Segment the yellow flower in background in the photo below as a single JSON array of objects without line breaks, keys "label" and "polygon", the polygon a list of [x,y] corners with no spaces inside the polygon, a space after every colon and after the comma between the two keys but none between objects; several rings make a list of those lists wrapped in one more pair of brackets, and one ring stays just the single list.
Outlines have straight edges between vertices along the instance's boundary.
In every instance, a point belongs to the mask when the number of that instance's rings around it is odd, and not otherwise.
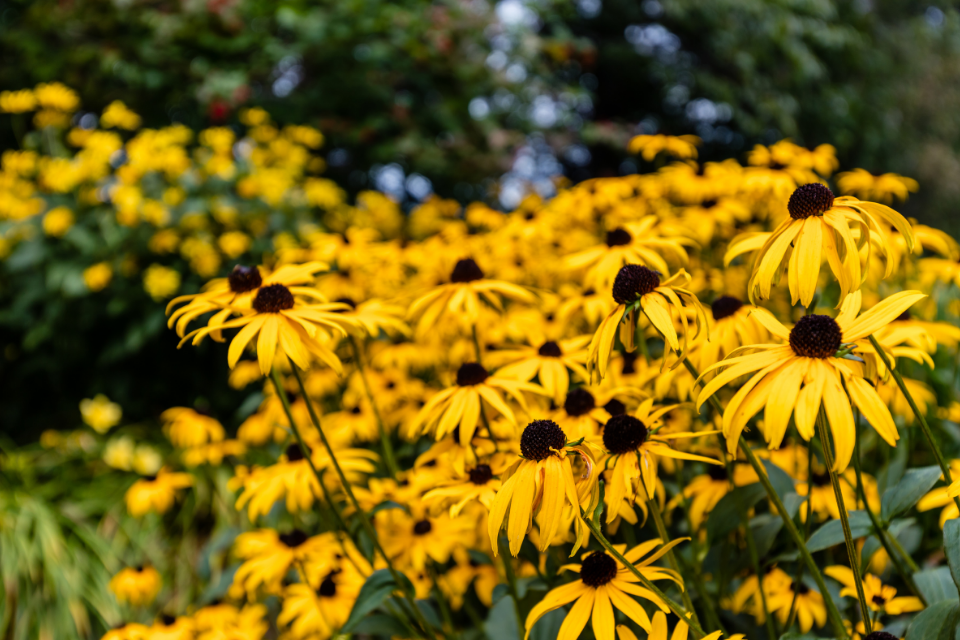
[{"label": "yellow flower in background", "polygon": [[179,288],[181,283],[181,277],[179,272],[171,268],[156,264],[152,264],[144,271],[143,280],[144,289],[156,302],[173,296]]},{"label": "yellow flower in background", "polygon": [[241,231],[231,231],[221,235],[218,240],[218,245],[220,249],[228,258],[235,259],[246,252],[250,248],[252,240],[249,236]]},{"label": "yellow flower in background", "polygon": [[64,112],[73,112],[79,107],[80,103],[77,93],[60,82],[53,82],[51,83],[42,83],[37,85],[34,90],[34,94],[40,106],[47,109],[52,109]]},{"label": "yellow flower in background", "polygon": [[[878,576],[868,573],[863,575],[862,580],[866,602],[871,611],[880,612],[894,616],[909,612],[921,611],[924,607],[923,603],[917,596],[896,596],[897,591],[895,587],[883,584]],[[840,596],[858,597],[853,571],[849,567],[838,565],[824,568],[825,574],[841,583],[844,587],[840,592]]]},{"label": "yellow flower in background", "polygon": [[111,402],[104,394],[98,394],[92,399],[85,399],[80,402],[80,409],[83,421],[97,432],[103,434],[120,422],[122,415],[121,405]]},{"label": "yellow flower in background", "polygon": [[193,478],[189,474],[170,472],[165,468],[161,468],[156,475],[144,477],[136,481],[127,491],[125,497],[128,512],[135,517],[140,517],[151,512],[162,514],[171,508],[180,490],[192,486]]},{"label": "yellow flower in background", "polygon": [[67,207],[60,206],[50,210],[44,215],[42,223],[43,230],[47,235],[55,237],[61,237],[73,226],[75,218],[73,212]]},{"label": "yellow flower in background", "polygon": [[162,579],[156,569],[150,566],[133,568],[125,568],[111,578],[108,586],[119,602],[135,607],[145,606],[153,602],[162,587]]},{"label": "yellow flower in background", "polygon": [[909,193],[916,192],[919,188],[917,181],[911,178],[892,173],[887,173],[880,175],[875,175],[863,169],[858,169],[838,174],[837,179],[837,184],[841,192],[846,195],[853,195],[859,198],[873,200],[889,204],[895,199],[903,201],[908,198]]},{"label": "yellow flower in background", "polygon": [[37,105],[37,99],[35,93],[27,88],[21,90],[0,92],[0,111],[7,113],[22,113],[34,110]]},{"label": "yellow flower in background", "polygon": [[87,288],[92,292],[98,292],[104,289],[111,281],[113,274],[113,270],[107,262],[100,262],[89,267],[84,270],[82,275]]},{"label": "yellow flower in background", "polygon": [[141,123],[141,117],[131,110],[121,101],[116,100],[108,105],[104,110],[100,118],[100,124],[105,128],[120,128],[130,130],[135,130],[139,128]]},{"label": "yellow flower in background", "polygon": [[[666,615],[661,611],[655,611],[652,620],[652,628],[648,635],[648,640],[687,640],[689,633],[689,626],[684,620],[678,620],[673,633],[669,634]],[[616,631],[620,640],[637,640],[635,635],[626,625],[618,625]],[[720,640],[724,637],[722,631],[716,631],[703,636],[703,640]],[[741,634],[728,635],[728,640],[744,640],[745,636]]]},{"label": "yellow flower in background", "polygon": [[174,446],[180,448],[186,448],[197,447],[212,442],[222,441],[225,437],[225,431],[220,422],[213,418],[199,413],[192,409],[184,407],[174,407],[164,411],[160,417],[163,424],[164,433]]},{"label": "yellow flower in background", "polygon": [[629,153],[636,154],[642,154],[643,159],[649,162],[653,160],[658,154],[663,153],[681,159],[695,159],[698,155],[696,147],[700,145],[701,139],[694,135],[669,136],[661,134],[653,135],[639,135],[634,137],[629,141],[628,148]]}]

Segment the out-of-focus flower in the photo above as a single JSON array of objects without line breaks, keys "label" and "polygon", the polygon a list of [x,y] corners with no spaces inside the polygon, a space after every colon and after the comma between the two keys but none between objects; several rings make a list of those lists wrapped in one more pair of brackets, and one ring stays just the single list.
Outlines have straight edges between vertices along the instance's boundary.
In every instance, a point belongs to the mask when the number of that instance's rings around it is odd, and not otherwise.
[{"label": "out-of-focus flower", "polygon": [[99,433],[106,433],[109,429],[118,424],[122,416],[122,410],[119,404],[111,402],[104,394],[98,394],[92,399],[85,399],[80,402],[80,410],[84,422]]}]

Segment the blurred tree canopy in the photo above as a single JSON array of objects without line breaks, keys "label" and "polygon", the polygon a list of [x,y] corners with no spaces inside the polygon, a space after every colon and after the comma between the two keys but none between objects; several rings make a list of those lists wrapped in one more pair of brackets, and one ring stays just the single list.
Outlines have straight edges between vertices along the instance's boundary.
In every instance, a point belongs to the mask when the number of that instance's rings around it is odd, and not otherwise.
[{"label": "blurred tree canopy", "polygon": [[[0,89],[20,89],[56,79],[79,91],[85,114],[96,114],[114,100],[122,100],[154,128],[180,121],[196,130],[214,124],[236,125],[241,107],[263,106],[277,122],[316,125],[324,134],[325,175],[352,192],[379,187],[409,206],[432,191],[464,203],[478,198],[510,209],[529,188],[548,196],[560,173],[573,180],[637,171],[640,162],[625,151],[628,138],[639,132],[696,133],[704,140],[700,158],[709,160],[744,154],[753,145],[790,137],[802,145],[835,144],[843,169],[860,166],[875,172],[896,171],[919,179],[922,190],[901,210],[954,232],[960,227],[952,213],[960,201],[960,18],[955,8],[893,0],[513,0],[342,0],[325,2],[241,0],[0,0]],[[51,391],[75,412],[78,376],[90,387],[125,383],[142,404],[130,410],[147,416],[184,400],[162,383],[152,389],[147,378],[115,375],[135,365],[171,368],[153,379],[174,380],[173,370],[207,381],[220,362],[208,353],[175,354],[159,308],[144,316],[143,291],[120,292],[105,310],[92,301],[45,299],[44,275],[27,271],[21,289],[37,291],[29,309],[6,306],[0,316],[0,337],[8,353],[31,352],[4,369],[4,377],[21,379],[0,401],[19,407],[3,414],[29,431],[49,425],[55,408],[37,406]],[[26,339],[35,314],[59,318],[39,348]],[[8,115],[0,117],[0,148],[16,148],[19,143]],[[212,388],[210,403],[228,405],[235,396]],[[39,384],[49,385],[34,400],[21,394]]]}]

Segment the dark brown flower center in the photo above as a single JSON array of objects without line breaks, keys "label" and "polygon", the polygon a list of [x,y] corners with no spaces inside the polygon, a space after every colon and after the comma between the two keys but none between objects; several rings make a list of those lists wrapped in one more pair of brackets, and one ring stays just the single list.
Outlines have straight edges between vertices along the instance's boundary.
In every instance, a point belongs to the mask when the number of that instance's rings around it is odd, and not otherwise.
[{"label": "dark brown flower center", "polygon": [[308,540],[307,534],[299,529],[296,529],[291,532],[284,534],[280,534],[279,538],[282,543],[289,548],[296,548],[298,547]]},{"label": "dark brown flower center", "polygon": [[622,374],[627,375],[636,373],[635,363],[639,355],[637,352],[624,352],[622,355],[623,363],[622,370]]},{"label": "dark brown flower center", "polygon": [[464,283],[479,280],[484,278],[484,273],[473,259],[467,258],[457,262],[451,274],[451,283]]},{"label": "dark brown flower center", "polygon": [[710,464],[708,466],[707,473],[709,477],[713,480],[718,481],[726,481],[728,478],[727,472],[725,466],[716,465]]},{"label": "dark brown flower center", "polygon": [[886,599],[880,595],[874,595],[871,599],[873,603],[879,606],[881,606],[885,605],[886,601]]},{"label": "dark brown flower center", "polygon": [[547,341],[539,348],[538,353],[539,355],[547,357],[561,357],[562,352],[558,344],[554,341]]},{"label": "dark brown flower center", "polygon": [[301,448],[298,444],[295,443],[288,446],[285,452],[289,462],[294,462],[299,461],[304,459],[305,457]]},{"label": "dark brown flower center", "polygon": [[262,277],[257,267],[248,267],[238,264],[233,269],[228,277],[229,288],[235,293],[242,293],[254,290],[261,286],[262,282]]},{"label": "dark brown flower center", "polygon": [[491,466],[484,464],[480,464],[468,472],[470,480],[474,485],[483,485],[490,481],[493,476]]},{"label": "dark brown flower center", "polygon": [[550,420],[535,420],[527,425],[521,436],[520,447],[523,457],[531,460],[540,461],[553,454],[552,450],[560,450],[566,445],[566,437],[561,428],[554,422]]},{"label": "dark brown flower center", "polygon": [[582,388],[577,388],[569,391],[564,403],[564,408],[568,415],[576,417],[586,414],[595,408],[596,404],[594,396],[588,391]]},{"label": "dark brown flower center", "polygon": [[414,525],[413,530],[414,534],[420,536],[424,535],[432,531],[432,525],[430,521],[426,519],[419,521]]},{"label": "dark brown flower center", "polygon": [[647,429],[643,422],[631,415],[623,414],[611,418],[604,427],[602,436],[604,445],[607,451],[616,454],[623,454],[637,450],[645,441],[647,436]]},{"label": "dark brown flower center", "polygon": [[722,296],[713,301],[711,306],[713,318],[718,321],[732,315],[742,308],[743,302],[737,298],[732,296]]},{"label": "dark brown flower center", "polygon": [[708,199],[701,202],[701,208],[706,209],[711,209],[717,205],[717,199]]},{"label": "dark brown flower center", "polygon": [[912,317],[909,310],[905,310],[904,312],[900,314],[896,319],[895,317],[895,321],[908,321],[912,319]]},{"label": "dark brown flower center", "polygon": [[791,583],[791,590],[795,593],[799,595],[803,595],[808,594],[810,590],[808,586],[802,582],[795,582],[797,581]]},{"label": "dark brown flower center", "polygon": [[790,197],[787,205],[790,216],[795,220],[805,219],[812,216],[821,216],[833,206],[834,195],[830,189],[821,183],[810,183],[797,188]]},{"label": "dark brown flower center", "polygon": [[840,327],[833,318],[823,315],[810,314],[801,318],[790,332],[789,343],[795,353],[800,356],[814,358],[827,358],[833,356],[840,347],[842,340],[842,333]]},{"label": "dark brown flower center", "polygon": [[595,551],[582,560],[580,575],[582,581],[587,585],[596,588],[611,582],[616,576],[618,568],[617,563],[614,559],[602,551]]},{"label": "dark brown flower center", "polygon": [[322,597],[330,598],[335,596],[337,588],[335,583],[333,580],[333,576],[339,572],[335,571],[327,575],[321,584],[318,590],[318,594]]},{"label": "dark brown flower center", "polygon": [[606,243],[608,247],[629,245],[632,241],[632,237],[629,232],[622,228],[617,228],[606,233]]},{"label": "dark brown flower center", "polygon": [[274,284],[260,288],[257,293],[253,301],[253,308],[259,313],[275,313],[293,308],[294,304],[294,298],[292,293],[285,285],[279,284]]},{"label": "dark brown flower center", "polygon": [[456,379],[458,386],[469,386],[481,384],[490,376],[484,367],[477,363],[464,363],[458,370]]},{"label": "dark brown flower center", "polygon": [[612,295],[615,301],[621,304],[627,304],[646,294],[651,292],[660,285],[660,278],[658,273],[644,266],[631,264],[622,267],[615,278],[612,289]]},{"label": "dark brown flower center", "polygon": [[626,407],[624,403],[614,398],[604,405],[604,409],[612,416],[623,415],[626,411]]},{"label": "dark brown flower center", "polygon": [[897,636],[884,631],[875,631],[865,636],[863,640],[900,640]]}]

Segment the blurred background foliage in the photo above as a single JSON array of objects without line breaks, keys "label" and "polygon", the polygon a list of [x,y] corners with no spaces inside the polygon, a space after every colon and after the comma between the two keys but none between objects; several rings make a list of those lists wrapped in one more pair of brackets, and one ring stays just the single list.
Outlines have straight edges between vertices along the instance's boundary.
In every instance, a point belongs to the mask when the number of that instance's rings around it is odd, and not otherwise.
[{"label": "blurred background foliage", "polygon": [[[247,107],[262,106],[276,122],[312,125],[325,135],[316,170],[354,195],[373,188],[392,196],[406,213],[434,194],[465,204],[474,200],[511,211],[530,193],[552,196],[560,180],[619,175],[651,168],[627,152],[627,141],[638,132],[695,133],[703,139],[700,160],[743,157],[752,146],[789,137],[801,145],[835,144],[841,167],[897,172],[919,179],[920,191],[900,210],[953,233],[960,229],[954,214],[960,199],[960,14],[949,6],[892,0],[746,0],[404,1],[358,0],[316,3],[249,0],[0,0],[0,57],[17,63],[0,65],[0,89],[13,90],[57,80],[78,91],[82,106],[73,124],[120,99],[142,117],[145,128],[183,123],[194,130],[221,124],[240,132],[239,114]],[[158,305],[145,293],[139,278],[113,284],[108,302],[101,296],[71,296],[62,270],[74,268],[65,257],[57,274],[34,268],[50,255],[26,254],[6,266],[21,272],[0,282],[0,340],[4,349],[0,403],[5,431],[27,441],[75,413],[77,400],[107,388],[135,418],[146,418],[176,403],[234,407],[238,397],[227,387],[208,386],[200,400],[183,392],[211,379],[224,380],[226,371],[207,349],[175,353]],[[15,117],[0,114],[0,147],[15,150],[24,140]],[[56,252],[56,245],[39,243],[35,251]],[[199,280],[184,282],[184,290],[196,290]]]}]

